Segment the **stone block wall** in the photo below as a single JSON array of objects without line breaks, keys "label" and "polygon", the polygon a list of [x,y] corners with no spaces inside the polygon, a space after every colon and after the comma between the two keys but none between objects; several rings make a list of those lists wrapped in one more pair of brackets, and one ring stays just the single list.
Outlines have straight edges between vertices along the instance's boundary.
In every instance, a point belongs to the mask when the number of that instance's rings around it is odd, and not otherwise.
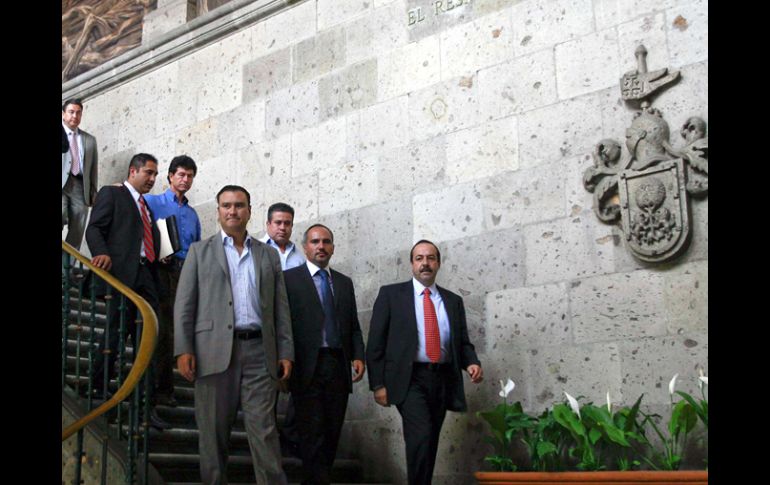
[{"label": "stone block wall", "polygon": [[[708,2],[696,0],[306,0],[220,40],[86,101],[82,126],[99,139],[101,185],[123,180],[130,155],[141,150],[159,156],[162,175],[173,155],[188,153],[200,166],[190,198],[202,218],[204,236],[216,230],[214,194],[226,183],[243,184],[252,194],[251,232],[262,233],[267,206],[281,200],[296,208],[295,242],[307,226],[320,220],[335,232],[336,251],[332,265],[353,277],[365,334],[379,286],[410,278],[408,250],[420,237],[437,241],[444,255],[438,283],[464,296],[471,334],[487,375],[482,385],[465,384],[471,413],[448,414],[442,433],[435,483],[472,483],[471,473],[483,466],[485,426],[474,414],[498,401],[499,380],[511,378],[518,384],[512,396],[533,412],[563,398],[563,390],[600,403],[608,389],[617,403],[630,404],[643,392],[649,406],[668,404],[667,381],[679,372],[682,390],[696,389],[697,366],[708,367],[708,198],[693,201],[693,241],[687,253],[676,262],[655,266],[638,262],[625,250],[621,231],[598,221],[581,180],[594,145],[604,137],[623,141],[633,113],[620,99],[619,77],[637,66],[633,51],[640,42],[647,46],[649,69],[680,69],[682,80],[655,99],[675,135],[689,115],[708,119]],[[351,397],[340,454],[361,458],[368,476],[404,483],[405,469],[400,417],[395,409],[375,406],[365,379]],[[188,12],[188,2],[176,1],[156,16],[152,35],[161,35],[163,17],[173,29]],[[160,176],[154,193],[167,188]]]}]

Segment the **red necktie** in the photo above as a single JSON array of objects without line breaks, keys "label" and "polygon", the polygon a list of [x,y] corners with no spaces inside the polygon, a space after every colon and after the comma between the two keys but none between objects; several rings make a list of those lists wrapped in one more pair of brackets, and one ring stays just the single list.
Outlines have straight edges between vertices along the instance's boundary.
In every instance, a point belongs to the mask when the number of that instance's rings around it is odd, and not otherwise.
[{"label": "red necktie", "polygon": [[154,262],[155,257],[151,224],[149,216],[144,198],[140,195],[139,199],[143,224],[143,230],[144,234],[143,239],[143,244],[146,257],[149,262]]},{"label": "red necktie", "polygon": [[424,319],[424,324],[426,348],[426,353],[431,362],[436,363],[440,360],[441,353],[440,340],[440,336],[437,317],[434,305],[430,297],[430,289],[426,287],[423,293]]},{"label": "red necktie", "polygon": [[78,145],[77,140],[77,134],[73,131],[71,135],[72,140],[71,140],[70,144],[72,160],[71,173],[74,175],[78,175],[80,172],[80,161]]}]

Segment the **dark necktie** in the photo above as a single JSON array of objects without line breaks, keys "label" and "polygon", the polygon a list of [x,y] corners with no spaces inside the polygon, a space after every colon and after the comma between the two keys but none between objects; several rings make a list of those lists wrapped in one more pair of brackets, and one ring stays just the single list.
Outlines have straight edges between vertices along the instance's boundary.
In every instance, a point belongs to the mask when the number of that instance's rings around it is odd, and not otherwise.
[{"label": "dark necktie", "polygon": [[326,342],[330,348],[340,348],[340,339],[338,335],[334,305],[333,295],[331,289],[329,281],[329,276],[325,269],[321,269],[318,273],[321,279],[322,301],[324,316],[324,330],[326,337]]},{"label": "dark necktie", "polygon": [[426,347],[426,353],[430,361],[436,364],[440,359],[441,353],[440,336],[437,317],[434,305],[430,297],[431,292],[429,288],[425,288],[423,295],[424,317],[424,328]]},{"label": "dark necktie", "polygon": [[149,216],[144,198],[140,195],[139,199],[141,210],[141,215],[143,223],[143,244],[146,258],[150,262],[154,262],[155,257],[151,224]]}]

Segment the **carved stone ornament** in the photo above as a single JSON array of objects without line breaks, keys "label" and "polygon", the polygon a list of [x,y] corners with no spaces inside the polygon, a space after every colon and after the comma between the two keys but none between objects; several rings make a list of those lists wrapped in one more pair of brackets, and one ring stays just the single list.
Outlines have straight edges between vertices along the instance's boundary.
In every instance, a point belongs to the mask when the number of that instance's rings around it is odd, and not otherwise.
[{"label": "carved stone ornament", "polygon": [[678,132],[683,140],[680,147],[671,146],[669,139],[670,133],[669,126],[658,109],[651,107],[647,97],[679,79],[679,71],[669,72],[667,68],[651,72],[647,71],[646,59],[647,51],[641,44],[636,50],[637,69],[624,74],[620,81],[621,95],[626,102],[640,102],[639,110],[634,113],[631,125],[626,131],[625,154],[620,143],[612,139],[600,140],[592,153],[594,165],[585,170],[583,180],[586,190],[594,194],[594,209],[600,221],[610,224],[617,224],[622,228],[627,246],[635,257],[644,261],[657,263],[670,260],[682,254],[689,245],[691,232],[690,197],[706,197],[708,192],[708,141],[705,121],[698,117],[690,117]]}]

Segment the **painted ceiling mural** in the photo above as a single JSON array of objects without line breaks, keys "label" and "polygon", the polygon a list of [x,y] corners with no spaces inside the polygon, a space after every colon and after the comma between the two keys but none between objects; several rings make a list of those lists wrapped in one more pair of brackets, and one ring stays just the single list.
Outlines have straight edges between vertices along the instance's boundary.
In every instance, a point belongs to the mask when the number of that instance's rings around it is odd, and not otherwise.
[{"label": "painted ceiling mural", "polygon": [[144,15],[157,7],[157,0],[62,0],[62,78],[63,82],[87,71],[141,44]]},{"label": "painted ceiling mural", "polygon": [[[157,8],[157,0],[62,0],[62,82],[69,80],[129,50],[141,45],[144,18],[147,13]],[[233,0],[188,0],[188,3],[195,5],[193,18],[200,16]]]}]

